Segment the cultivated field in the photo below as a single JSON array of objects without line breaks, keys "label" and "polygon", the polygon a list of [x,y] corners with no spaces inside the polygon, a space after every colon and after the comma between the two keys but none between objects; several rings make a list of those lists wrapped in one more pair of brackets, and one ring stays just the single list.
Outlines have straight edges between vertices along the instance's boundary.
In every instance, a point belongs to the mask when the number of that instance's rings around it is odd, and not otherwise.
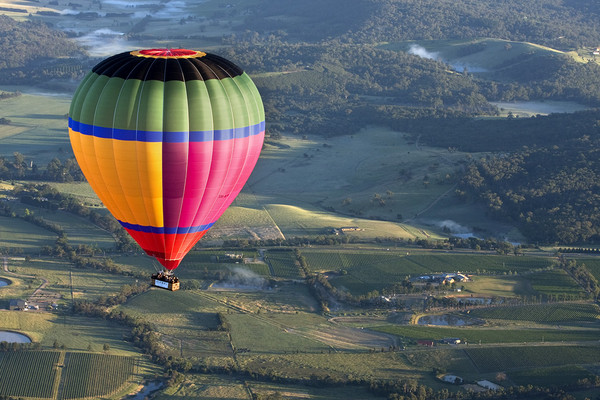
[{"label": "cultivated field", "polygon": [[532,367],[534,368],[554,366],[563,366],[567,364],[587,364],[596,363],[600,356],[600,346],[548,346],[544,347],[524,346],[518,347],[474,348],[467,349],[466,352],[480,372],[485,372],[504,371],[516,368]]},{"label": "cultivated field", "polygon": [[594,380],[596,376],[585,368],[580,366],[565,366],[542,368],[525,368],[509,372],[508,377],[517,385],[532,385],[546,387],[574,385],[580,380],[585,379]]},{"label": "cultivated field", "polygon": [[85,353],[49,351],[0,352],[0,395],[63,400],[81,398],[95,398],[108,395],[116,391],[124,385],[134,373],[136,358],[93,353]]},{"label": "cultivated field", "polygon": [[511,306],[488,308],[475,309],[469,311],[469,316],[488,320],[517,321],[527,321],[544,324],[562,324],[562,325],[580,322],[593,322],[600,323],[600,308],[597,304],[583,303],[560,303],[556,304],[544,304],[520,306]]},{"label": "cultivated field", "polygon": [[[301,254],[305,257],[310,271],[327,272],[332,284],[356,295],[362,295],[374,290],[381,290],[407,278],[436,273],[461,272],[475,275],[472,282],[461,283],[468,294],[512,296],[537,293],[531,286],[531,282],[544,279],[551,280],[554,275],[563,279],[568,291],[573,291],[573,295],[580,293],[574,281],[565,275],[554,271],[532,272],[551,267],[554,262],[551,258],[464,254],[460,254],[444,252],[422,251],[410,249],[393,249],[383,248],[376,250],[347,249],[302,249]],[[550,287],[540,286],[542,293],[553,293]]]},{"label": "cultivated field", "polygon": [[561,342],[598,341],[598,327],[584,328],[551,328],[547,327],[529,328],[508,328],[504,327],[496,328],[464,327],[450,327],[386,325],[384,326],[374,326],[370,329],[395,335],[403,340],[407,340],[413,343],[420,339],[438,341],[444,338],[458,337],[464,342],[468,342],[469,346],[481,344],[516,343],[532,343]]}]

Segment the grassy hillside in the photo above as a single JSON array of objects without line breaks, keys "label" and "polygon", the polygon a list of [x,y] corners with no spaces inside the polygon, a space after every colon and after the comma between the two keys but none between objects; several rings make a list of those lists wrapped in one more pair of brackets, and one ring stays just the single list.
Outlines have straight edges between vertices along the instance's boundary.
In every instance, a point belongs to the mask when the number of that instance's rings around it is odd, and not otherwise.
[{"label": "grassy hillside", "polygon": [[[487,38],[464,40],[455,39],[411,41],[385,44],[381,46],[387,49],[411,52],[429,57],[447,63],[457,71],[462,72],[466,67],[466,71],[481,77],[505,81],[519,81],[525,78],[516,75],[512,72],[521,64],[529,62],[533,59],[543,60],[547,57],[554,55],[563,55],[568,58],[564,52],[552,48],[531,43]],[[535,70],[536,75],[539,79],[541,71]],[[425,52],[419,51],[424,48]]]}]

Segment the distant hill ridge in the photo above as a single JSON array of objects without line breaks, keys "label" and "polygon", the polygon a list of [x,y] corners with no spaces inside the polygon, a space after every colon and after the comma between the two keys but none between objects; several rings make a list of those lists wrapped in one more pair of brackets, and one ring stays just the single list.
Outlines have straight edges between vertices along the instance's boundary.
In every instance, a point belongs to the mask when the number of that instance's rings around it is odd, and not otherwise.
[{"label": "distant hill ridge", "polygon": [[257,8],[261,11],[241,28],[259,32],[284,30],[296,39],[305,40],[318,40],[336,38],[356,42],[369,43],[387,41],[490,37],[519,41],[528,41],[560,49],[574,48],[592,45],[600,45],[600,26],[597,21],[600,16],[600,3],[584,0],[533,0],[525,2],[518,0],[506,0],[501,2],[494,0],[368,0],[330,1],[306,0],[299,2],[292,0],[282,0]]}]

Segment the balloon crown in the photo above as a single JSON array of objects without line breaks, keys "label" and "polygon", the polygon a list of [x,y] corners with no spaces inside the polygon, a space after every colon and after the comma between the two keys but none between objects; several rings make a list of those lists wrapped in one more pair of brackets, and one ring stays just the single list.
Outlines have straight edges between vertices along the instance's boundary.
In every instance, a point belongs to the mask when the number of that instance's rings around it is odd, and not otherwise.
[{"label": "balloon crown", "polygon": [[198,51],[186,49],[166,49],[146,49],[134,51],[131,52],[132,55],[141,57],[164,58],[183,58],[198,57],[202,57],[206,55],[206,53]]}]

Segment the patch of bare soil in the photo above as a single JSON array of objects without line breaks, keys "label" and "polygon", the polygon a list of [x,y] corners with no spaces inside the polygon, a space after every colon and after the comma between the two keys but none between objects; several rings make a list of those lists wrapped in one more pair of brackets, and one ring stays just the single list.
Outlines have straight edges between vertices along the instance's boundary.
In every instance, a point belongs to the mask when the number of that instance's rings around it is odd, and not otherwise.
[{"label": "patch of bare soil", "polygon": [[255,240],[282,239],[281,238],[285,239],[280,230],[275,226],[254,227],[244,226],[238,227],[213,227],[204,237],[209,240],[214,240],[220,238],[243,238]]},{"label": "patch of bare soil", "polygon": [[307,335],[328,345],[335,348],[364,348],[368,349],[395,346],[396,342],[393,336],[378,332],[374,332],[364,329],[340,326],[334,326],[330,327],[317,327],[316,329],[306,332]]}]

